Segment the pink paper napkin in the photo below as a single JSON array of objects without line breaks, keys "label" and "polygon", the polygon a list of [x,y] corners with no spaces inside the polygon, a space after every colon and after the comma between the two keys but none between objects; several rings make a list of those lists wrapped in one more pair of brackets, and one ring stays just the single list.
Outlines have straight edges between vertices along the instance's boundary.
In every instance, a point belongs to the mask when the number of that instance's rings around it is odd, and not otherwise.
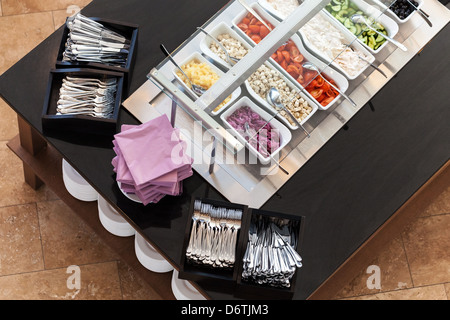
[{"label": "pink paper napkin", "polygon": [[112,161],[117,181],[121,183],[121,188],[124,192],[136,194],[145,206],[151,202],[156,203],[166,195],[179,195],[182,191],[182,181],[192,175],[192,159],[186,154],[187,144],[181,140],[179,130],[172,127],[166,115],[163,115],[141,125],[123,125],[120,132],[114,136],[113,149],[116,154]]}]

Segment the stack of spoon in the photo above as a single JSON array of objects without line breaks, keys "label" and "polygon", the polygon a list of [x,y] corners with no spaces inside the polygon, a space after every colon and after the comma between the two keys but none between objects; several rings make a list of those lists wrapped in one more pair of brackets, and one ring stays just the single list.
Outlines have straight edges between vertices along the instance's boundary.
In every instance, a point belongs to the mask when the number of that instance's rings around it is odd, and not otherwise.
[{"label": "stack of spoon", "polygon": [[130,46],[130,41],[123,36],[107,28],[103,25],[79,13],[74,16],[67,19],[66,26],[70,30],[65,46],[65,50],[63,54],[63,61],[78,62],[95,62],[123,68],[126,64]]}]

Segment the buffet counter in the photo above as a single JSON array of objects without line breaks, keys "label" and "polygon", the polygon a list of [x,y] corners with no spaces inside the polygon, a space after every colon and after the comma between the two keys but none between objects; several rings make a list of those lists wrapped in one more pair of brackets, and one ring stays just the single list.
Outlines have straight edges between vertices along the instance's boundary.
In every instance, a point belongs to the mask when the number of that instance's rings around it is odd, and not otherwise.
[{"label": "buffet counter", "polygon": [[[95,0],[81,12],[85,17],[100,17],[109,23],[128,28],[135,51],[131,57],[134,63],[125,70],[108,70],[108,76],[123,80],[122,104],[114,117],[117,135],[45,130],[42,109],[49,101],[49,75],[60,55],[67,30],[63,26],[0,77],[0,95],[19,115],[20,135],[7,144],[24,161],[25,180],[36,189],[45,182],[107,242],[151,284],[164,293],[165,277],[146,272],[135,259],[132,240],[114,237],[102,228],[95,213],[96,206],[72,198],[64,189],[61,177],[61,160],[66,161],[147,241],[206,297],[212,299],[265,298],[330,299],[345,282],[351,279],[371,252],[382,247],[410,221],[436,192],[449,184],[448,149],[449,126],[448,92],[440,89],[446,78],[441,68],[447,68],[449,10],[434,0],[423,1],[417,4],[429,15],[432,26],[417,12],[405,21],[399,21],[378,2],[376,14],[401,45],[373,40],[355,37],[356,25],[342,25],[333,12],[341,13],[337,2],[326,10],[327,1],[307,0],[291,15],[286,16],[270,10],[268,1],[246,1],[275,28],[261,39],[250,35],[240,28],[248,14],[238,1],[162,1],[157,7],[145,1],[110,1]],[[163,128],[162,117],[166,117],[176,133],[176,145],[188,144],[192,158],[192,172],[179,165],[178,174],[185,173],[180,194],[138,199],[131,197],[117,180],[118,161],[127,144],[120,144],[128,129],[158,121]],[[246,236],[255,216],[287,219],[297,226],[296,232],[299,237],[296,248],[301,257],[289,291],[266,291],[249,285],[242,296],[239,291],[244,267],[240,261],[245,254]],[[221,206],[241,206],[244,213],[238,243],[236,270],[218,280],[215,274],[205,277],[185,271],[185,256],[195,199],[206,199]],[[358,48],[367,60],[356,74],[341,69],[334,58],[327,61],[308,46],[307,36],[300,31],[317,13],[346,35],[345,50]],[[290,87],[289,101],[300,100],[291,110],[296,120],[272,108],[258,91],[253,81],[260,81],[263,74],[250,78],[263,64],[270,71],[263,76],[276,75]],[[194,58],[211,66],[221,76],[201,97],[192,92],[169,59],[159,50],[162,43],[176,62],[183,65]],[[282,134],[276,151],[268,151],[243,139],[246,128],[236,126],[236,112],[250,105],[254,109],[245,117],[257,118],[264,128],[269,123]],[[248,51],[237,64],[229,65],[212,51],[212,43],[200,28],[216,36],[225,33],[233,34]],[[282,60],[285,43],[294,44],[304,59],[319,67],[320,73],[301,83],[298,70],[284,68]],[[330,100],[318,94],[311,85],[319,75],[335,84],[339,91],[327,90]],[[426,48],[431,46],[443,46],[438,57]],[[439,76],[445,78],[436,87],[430,80]],[[293,50],[289,59],[300,56]],[[253,161],[235,162],[242,157]]]}]

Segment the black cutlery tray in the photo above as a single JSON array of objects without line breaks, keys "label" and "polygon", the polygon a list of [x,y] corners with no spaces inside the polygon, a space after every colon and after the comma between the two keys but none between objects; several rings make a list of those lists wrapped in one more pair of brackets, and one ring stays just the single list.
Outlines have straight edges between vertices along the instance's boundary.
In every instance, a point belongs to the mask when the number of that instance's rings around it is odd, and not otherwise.
[{"label": "black cutlery tray", "polygon": [[[80,133],[92,135],[103,135],[112,136],[117,132],[119,111],[122,101],[122,94],[124,77],[124,73],[96,69],[82,68],[75,68],[71,69],[52,69],[50,72],[44,104],[41,118],[44,133],[53,132],[63,132]],[[117,78],[117,89],[115,101],[113,117],[108,119],[98,118],[86,115],[56,115],[57,102],[59,99],[59,91],[62,84],[62,80],[67,76],[96,78],[102,80],[110,78]]]},{"label": "black cutlery tray", "polygon": [[[243,264],[243,259],[247,246],[249,237],[248,233],[253,216],[271,217],[285,219],[299,224],[298,229],[296,251],[300,254],[301,246],[304,230],[304,216],[298,216],[275,212],[249,208],[249,206],[233,203],[193,197],[191,201],[190,209],[186,226],[180,261],[179,278],[194,281],[199,284],[202,288],[219,292],[227,292],[232,294],[238,298],[247,299],[292,299],[295,290],[298,268],[291,280],[291,284],[289,288],[279,288],[266,285],[261,285],[243,280],[242,278]],[[188,261],[185,255],[193,223],[194,201],[199,199],[204,203],[208,203],[220,207],[239,209],[243,210],[241,225],[237,239],[235,264],[233,270],[221,270],[200,265],[192,264]]]}]

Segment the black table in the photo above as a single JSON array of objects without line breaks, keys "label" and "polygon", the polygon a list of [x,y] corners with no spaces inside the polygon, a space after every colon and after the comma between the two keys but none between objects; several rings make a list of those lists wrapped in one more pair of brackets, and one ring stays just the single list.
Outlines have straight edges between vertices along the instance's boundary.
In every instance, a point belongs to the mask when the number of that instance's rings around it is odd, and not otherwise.
[{"label": "black table", "polygon": [[[447,163],[450,152],[450,95],[448,89],[450,66],[447,54],[450,50],[450,35],[448,26],[385,87],[373,98],[371,107],[366,106],[305,165],[261,208],[307,217],[302,252],[304,264],[299,271],[294,299],[329,298],[338,287],[339,279],[330,287],[324,287],[324,282],[335,274],[342,275],[340,267],[377,235],[382,241],[373,247],[382,245],[395,230],[391,229],[384,235],[381,231],[412,198],[434,175],[439,174],[438,188],[448,183]],[[183,195],[179,197],[166,197],[160,203],[144,207],[125,198],[117,187],[112,170],[111,160],[115,155],[111,147],[112,137],[94,140],[81,138],[76,135],[65,134],[58,137],[43,136],[43,140],[58,152],[151,243],[177,268],[179,262],[191,195],[226,200],[197,174],[185,181]],[[163,42],[172,51],[227,2],[202,0],[184,1],[174,0],[156,1],[141,1],[95,0],[81,12],[87,16],[95,16],[139,24],[138,50],[130,87],[131,93],[143,84],[150,69],[163,59],[158,45]],[[0,95],[21,116],[21,128],[31,127],[31,141],[42,139],[41,113],[50,69],[54,67],[62,33],[62,27],[1,76],[0,81]],[[233,292],[216,292],[207,287],[199,287],[211,299],[233,299]],[[138,124],[137,120],[125,110],[120,110],[120,124]],[[412,214],[396,223],[397,231]],[[39,147],[34,154],[39,155]]]}]

